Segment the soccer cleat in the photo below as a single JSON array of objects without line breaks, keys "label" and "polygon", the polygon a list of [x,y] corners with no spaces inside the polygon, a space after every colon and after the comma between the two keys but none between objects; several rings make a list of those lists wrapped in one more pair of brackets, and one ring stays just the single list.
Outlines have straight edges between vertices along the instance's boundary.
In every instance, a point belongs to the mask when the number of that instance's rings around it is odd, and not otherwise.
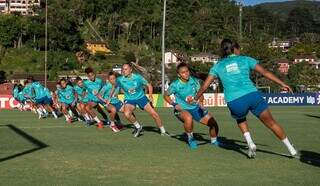
[{"label": "soccer cleat", "polygon": [[139,137],[141,135],[143,127],[142,126],[141,124],[140,128],[135,128],[133,132],[133,136],[135,137]]},{"label": "soccer cleat", "polygon": [[104,122],[99,121],[101,122],[99,122],[97,127],[101,129],[104,128],[103,123]]},{"label": "soccer cleat", "polygon": [[198,145],[196,140],[193,139],[195,138],[190,138],[189,140],[188,138],[188,143],[189,147],[193,150],[193,149],[197,149]]},{"label": "soccer cleat", "polygon": [[38,119],[42,119],[47,117],[43,114],[39,114]]},{"label": "soccer cleat", "polygon": [[171,137],[171,134],[167,132],[161,132],[161,136],[164,136]]},{"label": "soccer cleat", "polygon": [[248,157],[251,158],[255,158],[256,154],[256,145],[253,143],[249,143],[248,146]]},{"label": "soccer cleat", "polygon": [[110,125],[111,130],[115,133],[120,132],[120,131],[117,127],[116,125],[112,125],[111,127]]},{"label": "soccer cleat", "polygon": [[215,142],[211,142],[211,145],[218,147],[221,147],[223,145],[221,144],[223,143],[219,142],[218,138]]},{"label": "soccer cleat", "polygon": [[86,122],[85,120],[85,127],[90,127],[91,125],[91,121],[87,120]]}]

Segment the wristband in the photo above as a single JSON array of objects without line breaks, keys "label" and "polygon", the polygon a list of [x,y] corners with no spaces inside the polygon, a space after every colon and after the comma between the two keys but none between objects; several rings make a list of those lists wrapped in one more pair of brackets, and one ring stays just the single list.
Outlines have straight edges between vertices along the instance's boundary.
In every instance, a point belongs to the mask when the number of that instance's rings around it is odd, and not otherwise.
[{"label": "wristband", "polygon": [[170,104],[174,107],[177,105],[179,105],[175,102],[173,102]]}]

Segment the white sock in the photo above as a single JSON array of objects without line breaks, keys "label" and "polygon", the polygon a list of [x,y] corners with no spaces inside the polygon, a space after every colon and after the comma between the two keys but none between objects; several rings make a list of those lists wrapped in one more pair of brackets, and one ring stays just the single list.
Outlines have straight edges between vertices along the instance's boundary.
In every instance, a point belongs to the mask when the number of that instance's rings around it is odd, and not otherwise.
[{"label": "white sock", "polygon": [[291,154],[292,155],[296,155],[296,153],[297,153],[295,149],[290,142],[287,137],[281,141],[284,143],[288,150]]},{"label": "white sock", "polygon": [[138,121],[137,121],[132,124],[136,127],[134,128],[138,128],[137,129],[141,127],[141,126]]},{"label": "white sock", "polygon": [[194,138],[193,137],[193,132],[189,133],[187,133],[188,139]]},{"label": "white sock", "polygon": [[40,115],[42,115],[42,113],[40,109],[38,108],[37,107],[36,112]]},{"label": "white sock", "polygon": [[70,110],[68,110],[69,115],[72,117],[73,117],[73,112]]},{"label": "white sock", "polygon": [[250,143],[254,143],[249,132],[245,132],[243,135],[245,139],[248,144]]},{"label": "white sock", "polygon": [[215,143],[217,141],[217,137],[211,137],[211,143]]},{"label": "white sock", "polygon": [[47,115],[48,114],[47,110],[43,108],[43,110],[42,108],[43,113]]},{"label": "white sock", "polygon": [[52,111],[52,116],[53,114],[54,118],[58,118],[57,113],[56,115],[55,111]]},{"label": "white sock", "polygon": [[85,116],[84,117],[86,121],[90,121],[91,119],[87,113],[83,115]]},{"label": "white sock", "polygon": [[159,129],[160,129],[161,133],[165,133],[166,131],[164,127],[165,126],[161,126]]},{"label": "white sock", "polygon": [[66,119],[67,122],[69,118],[69,115],[64,114],[64,115]]},{"label": "white sock", "polygon": [[93,118],[97,123],[100,123],[101,121],[97,116]]},{"label": "white sock", "polygon": [[110,120],[110,126],[115,126],[115,122]]}]

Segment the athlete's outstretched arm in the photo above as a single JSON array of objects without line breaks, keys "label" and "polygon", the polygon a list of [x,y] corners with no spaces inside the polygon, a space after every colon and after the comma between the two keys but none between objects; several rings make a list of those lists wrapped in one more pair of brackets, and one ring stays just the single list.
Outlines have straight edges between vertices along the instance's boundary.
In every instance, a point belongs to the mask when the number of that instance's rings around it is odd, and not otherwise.
[{"label": "athlete's outstretched arm", "polygon": [[203,97],[203,94],[208,88],[213,81],[214,81],[215,77],[211,75],[208,75],[208,76],[205,81],[202,85],[200,89],[198,91],[194,99],[194,100],[198,101],[196,100],[199,100],[199,97],[200,99],[202,95]]},{"label": "athlete's outstretched arm", "polygon": [[255,71],[259,72],[262,75],[272,81],[278,84],[284,89],[292,93],[293,93],[292,89],[291,87],[287,85],[272,73],[261,66],[262,65],[257,64],[255,67]]}]

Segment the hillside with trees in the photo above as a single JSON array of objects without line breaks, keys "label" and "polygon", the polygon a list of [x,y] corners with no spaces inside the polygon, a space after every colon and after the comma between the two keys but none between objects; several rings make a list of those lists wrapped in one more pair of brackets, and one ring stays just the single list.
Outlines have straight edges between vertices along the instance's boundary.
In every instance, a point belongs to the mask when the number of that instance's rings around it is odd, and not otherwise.
[{"label": "hillside with trees", "polygon": [[[127,61],[133,61],[146,68],[148,72],[155,75],[149,79],[158,79],[161,61],[161,40],[163,0],[68,0],[55,0],[48,3],[48,63],[49,79],[54,80],[61,71],[68,73],[80,73],[85,66],[92,66],[98,71],[103,72],[109,70],[115,64],[121,64]],[[320,23],[318,17],[319,2],[298,1],[279,3],[269,3],[251,7],[243,7],[243,34],[241,38],[239,32],[239,6],[235,1],[223,0],[177,0],[167,1],[166,44],[166,49],[178,51],[190,55],[202,52],[211,52],[219,55],[219,42],[226,37],[238,40],[243,49],[243,53],[259,59],[262,65],[275,72],[277,71],[275,61],[281,58],[290,58],[298,53],[306,52],[320,56],[319,48],[320,36]],[[0,70],[5,71],[7,75],[24,72],[29,73],[42,72],[44,68],[45,12],[43,7],[38,10],[38,16],[0,15]],[[278,50],[268,49],[268,45],[274,38],[287,39],[294,37],[299,37],[299,44],[287,53],[283,53]],[[86,50],[85,45],[86,41],[104,41],[112,51],[112,55],[90,55]],[[253,77],[260,86],[274,86],[260,77]],[[75,55],[83,51],[85,58],[83,63],[79,63]],[[197,69],[208,69],[210,65],[195,64],[189,63]]]}]

